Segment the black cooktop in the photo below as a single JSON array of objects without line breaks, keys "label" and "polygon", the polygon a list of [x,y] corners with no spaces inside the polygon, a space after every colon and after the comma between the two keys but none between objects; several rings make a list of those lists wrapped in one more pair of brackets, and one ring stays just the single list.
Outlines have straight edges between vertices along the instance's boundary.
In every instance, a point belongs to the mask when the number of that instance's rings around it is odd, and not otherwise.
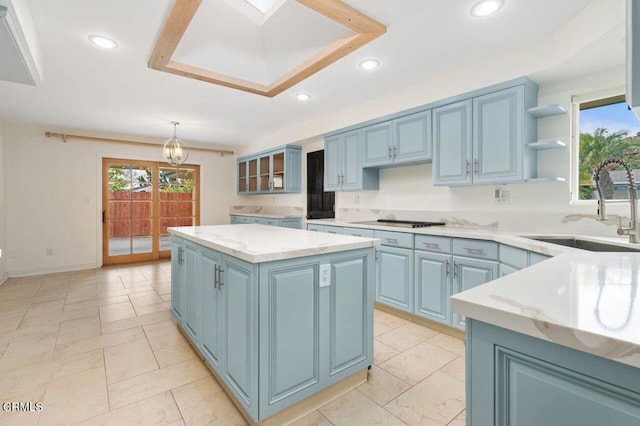
[{"label": "black cooktop", "polygon": [[377,223],[381,225],[388,225],[401,227],[414,228],[426,227],[435,226],[442,226],[447,225],[443,222],[426,222],[416,221],[398,220],[382,219],[378,219]]}]

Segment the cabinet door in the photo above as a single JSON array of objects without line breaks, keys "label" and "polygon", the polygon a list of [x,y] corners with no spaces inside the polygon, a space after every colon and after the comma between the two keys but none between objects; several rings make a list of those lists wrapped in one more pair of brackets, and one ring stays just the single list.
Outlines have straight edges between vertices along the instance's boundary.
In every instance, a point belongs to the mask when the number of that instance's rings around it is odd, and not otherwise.
[{"label": "cabinet door", "polygon": [[259,175],[259,192],[268,192],[272,190],[272,156],[267,154],[258,157]]},{"label": "cabinet door", "polygon": [[222,287],[224,310],[225,315],[224,320],[224,373],[223,377],[236,397],[245,408],[254,418],[258,418],[257,400],[258,384],[258,324],[257,266],[225,255],[222,260],[222,273],[219,285]]},{"label": "cabinet door", "polygon": [[286,169],[285,150],[271,153],[272,165],[273,169],[272,171],[271,190],[275,192],[281,192],[285,191],[285,184],[289,170]]},{"label": "cabinet door", "polygon": [[472,144],[472,118],[471,114],[472,100],[466,100],[434,109],[433,114],[433,185],[450,185],[471,184],[472,180],[471,172]]},{"label": "cabinet door", "polygon": [[332,191],[339,190],[340,186],[342,169],[342,148],[343,148],[340,136],[333,136],[325,139],[324,156],[324,187],[325,191]]},{"label": "cabinet door", "polygon": [[518,269],[502,263],[500,263],[499,268],[499,277],[503,277],[510,274],[518,271]]},{"label": "cabinet door", "polygon": [[390,121],[366,127],[362,130],[363,144],[363,149],[362,166],[365,167],[389,165],[393,163],[392,128],[392,122]]},{"label": "cabinet door", "polygon": [[524,86],[519,86],[478,97],[473,99],[473,150],[474,154],[473,177],[474,183],[497,183],[519,181],[523,180],[523,152]]},{"label": "cabinet door", "polygon": [[451,323],[449,311],[449,298],[451,291],[451,286],[452,280],[450,270],[453,256],[416,250],[415,253],[415,306],[414,313],[428,319],[449,325]]},{"label": "cabinet door", "polygon": [[393,140],[394,144],[393,151],[394,163],[397,164],[419,162],[431,160],[432,156],[431,147],[431,111],[429,110],[397,119],[393,121]]},{"label": "cabinet door", "polygon": [[377,262],[376,287],[376,300],[381,303],[412,313],[413,311],[413,271],[414,261],[413,250],[385,246],[381,246],[378,250]]},{"label": "cabinet door", "polygon": [[171,301],[172,311],[177,320],[184,325],[185,299],[185,280],[184,255],[184,241],[181,239],[174,236],[172,239],[171,266]]},{"label": "cabinet door", "polygon": [[343,160],[342,162],[343,166],[341,176],[341,188],[346,190],[353,189],[362,189],[363,185],[363,179],[361,151],[361,130],[357,130],[341,135],[343,146]]},{"label": "cabinet door", "polygon": [[238,193],[246,193],[248,189],[248,178],[247,180],[248,172],[248,161],[237,161],[238,173],[238,184],[237,189]]},{"label": "cabinet door", "polygon": [[201,296],[200,281],[198,275],[198,248],[196,244],[186,241],[184,251],[185,301],[185,329],[191,336],[195,343],[199,343],[200,339],[201,315]]},{"label": "cabinet door", "polygon": [[267,417],[298,400],[303,396],[318,389],[320,382],[320,349],[327,350],[327,345],[320,342],[321,300],[319,282],[319,265],[317,260],[303,262],[295,259],[290,261],[278,262],[277,266],[267,265],[261,269],[260,289],[260,416]]},{"label": "cabinet door", "polygon": [[[475,287],[495,279],[498,277],[498,262],[455,256],[453,257],[454,267],[453,294]],[[454,312],[453,319],[453,325],[457,328],[464,329],[465,325],[465,317]]]},{"label": "cabinet door", "polygon": [[220,373],[222,372],[223,353],[222,348],[223,328],[222,330],[223,310],[221,291],[217,285],[217,270],[221,265],[221,254],[212,250],[201,248],[199,261],[200,265],[199,275],[202,292],[201,302],[202,310],[201,347],[204,355],[211,366]]}]

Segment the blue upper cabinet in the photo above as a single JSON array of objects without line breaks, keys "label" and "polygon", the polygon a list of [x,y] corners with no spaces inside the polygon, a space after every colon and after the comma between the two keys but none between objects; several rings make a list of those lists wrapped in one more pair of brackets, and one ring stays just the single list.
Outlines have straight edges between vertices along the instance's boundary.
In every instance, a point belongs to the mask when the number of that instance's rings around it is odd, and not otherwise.
[{"label": "blue upper cabinet", "polygon": [[361,158],[361,142],[362,134],[361,130],[356,130],[325,138],[324,187],[325,191],[341,191],[371,189],[378,189],[378,173],[377,169],[363,169]]},{"label": "blue upper cabinet", "polygon": [[287,145],[248,156],[240,157],[238,161],[238,194],[289,193],[300,193],[302,188],[302,162],[301,147],[292,145]]},{"label": "blue upper cabinet", "polygon": [[438,108],[433,111],[433,146],[434,150],[433,173],[433,185],[463,185],[472,183],[471,169],[472,163],[472,100],[465,100]]},{"label": "blue upper cabinet", "polygon": [[515,181],[522,181],[524,171],[521,163],[523,159],[524,142],[522,136],[524,109],[524,86],[520,86],[505,90],[474,98],[473,103],[473,134],[474,168],[473,183],[499,183]]},{"label": "blue upper cabinet", "polygon": [[431,111],[427,110],[363,128],[363,167],[380,167],[396,165],[413,164],[431,161]]},{"label": "blue upper cabinet", "polygon": [[527,144],[536,140],[537,132],[536,117],[526,111],[537,103],[537,86],[529,80],[523,79],[515,85],[476,96],[438,108],[433,110],[433,141],[434,149],[433,172],[433,184],[450,186],[459,185],[523,182],[530,180],[536,176],[537,155],[536,150],[527,148]]}]

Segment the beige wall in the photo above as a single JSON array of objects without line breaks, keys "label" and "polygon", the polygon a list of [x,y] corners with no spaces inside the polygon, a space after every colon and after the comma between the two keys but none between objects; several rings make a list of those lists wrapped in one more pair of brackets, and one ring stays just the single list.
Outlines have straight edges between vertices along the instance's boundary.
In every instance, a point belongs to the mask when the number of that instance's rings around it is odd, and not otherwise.
[{"label": "beige wall", "polygon": [[6,237],[5,214],[5,193],[4,189],[5,185],[5,178],[6,168],[4,162],[4,122],[0,119],[0,250],[2,250],[2,257],[0,257],[0,284],[7,278],[7,262]]},{"label": "beige wall", "polygon": [[[103,157],[127,158],[156,161],[162,161],[161,148],[69,140],[66,144],[58,139],[46,138],[43,133],[48,130],[82,134],[86,132],[5,123],[4,140],[6,196],[6,252],[8,276],[15,276],[98,267],[102,265],[101,190],[101,162]],[[201,225],[228,223],[228,208],[233,194],[230,181],[235,172],[235,155],[221,157],[217,154],[192,151],[189,158],[190,163],[201,165]],[[47,248],[52,248],[54,253],[51,257],[46,255]],[[100,136],[124,138],[122,135],[95,135]]]}]

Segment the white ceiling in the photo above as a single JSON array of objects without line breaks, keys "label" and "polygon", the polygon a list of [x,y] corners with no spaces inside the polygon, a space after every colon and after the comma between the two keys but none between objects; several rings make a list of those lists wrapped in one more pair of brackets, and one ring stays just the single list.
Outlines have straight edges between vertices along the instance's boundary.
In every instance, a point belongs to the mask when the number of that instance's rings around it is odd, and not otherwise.
[{"label": "white ceiling", "polygon": [[[65,128],[162,138],[171,136],[171,121],[180,121],[179,137],[188,141],[236,146],[246,144],[279,132],[295,123],[311,122],[318,117],[357,106],[455,70],[495,57],[532,48],[559,36],[575,38],[574,48],[555,53],[553,67],[541,73],[546,81],[607,68],[624,62],[623,30],[624,12],[620,13],[620,24],[595,37],[584,37],[591,29],[582,24],[582,31],[567,32],[573,18],[591,3],[620,5],[625,0],[507,0],[503,9],[495,17],[479,19],[470,17],[469,9],[476,0],[345,0],[348,4],[386,25],[388,33],[274,98],[268,98],[149,69],[146,64],[158,34],[172,4],[172,0],[25,0],[29,6],[43,55],[43,83],[35,87],[0,81],[0,117],[9,122],[43,124],[55,128]],[[248,21],[231,38],[237,43],[227,50],[219,41],[207,38],[235,28],[218,21],[219,29],[199,22],[198,16],[176,53],[183,60],[188,57],[200,62],[207,48],[216,53],[211,63],[232,67],[256,61],[255,48],[243,38],[251,25]],[[308,35],[305,27],[278,28],[280,8],[264,25],[275,24],[263,35],[274,44],[262,46],[262,68],[256,66],[263,78],[268,78],[305,51],[305,41],[321,44],[325,39]],[[88,34],[101,34],[114,38],[121,45],[117,51],[95,49],[87,40]],[[380,69],[372,73],[361,72],[356,64],[369,56],[382,60]],[[302,104],[292,97],[301,90],[312,93],[312,101]],[[282,49],[282,41],[296,47],[290,57]],[[223,0],[203,0],[205,11]],[[264,57],[285,57],[285,61],[268,61]]]}]

